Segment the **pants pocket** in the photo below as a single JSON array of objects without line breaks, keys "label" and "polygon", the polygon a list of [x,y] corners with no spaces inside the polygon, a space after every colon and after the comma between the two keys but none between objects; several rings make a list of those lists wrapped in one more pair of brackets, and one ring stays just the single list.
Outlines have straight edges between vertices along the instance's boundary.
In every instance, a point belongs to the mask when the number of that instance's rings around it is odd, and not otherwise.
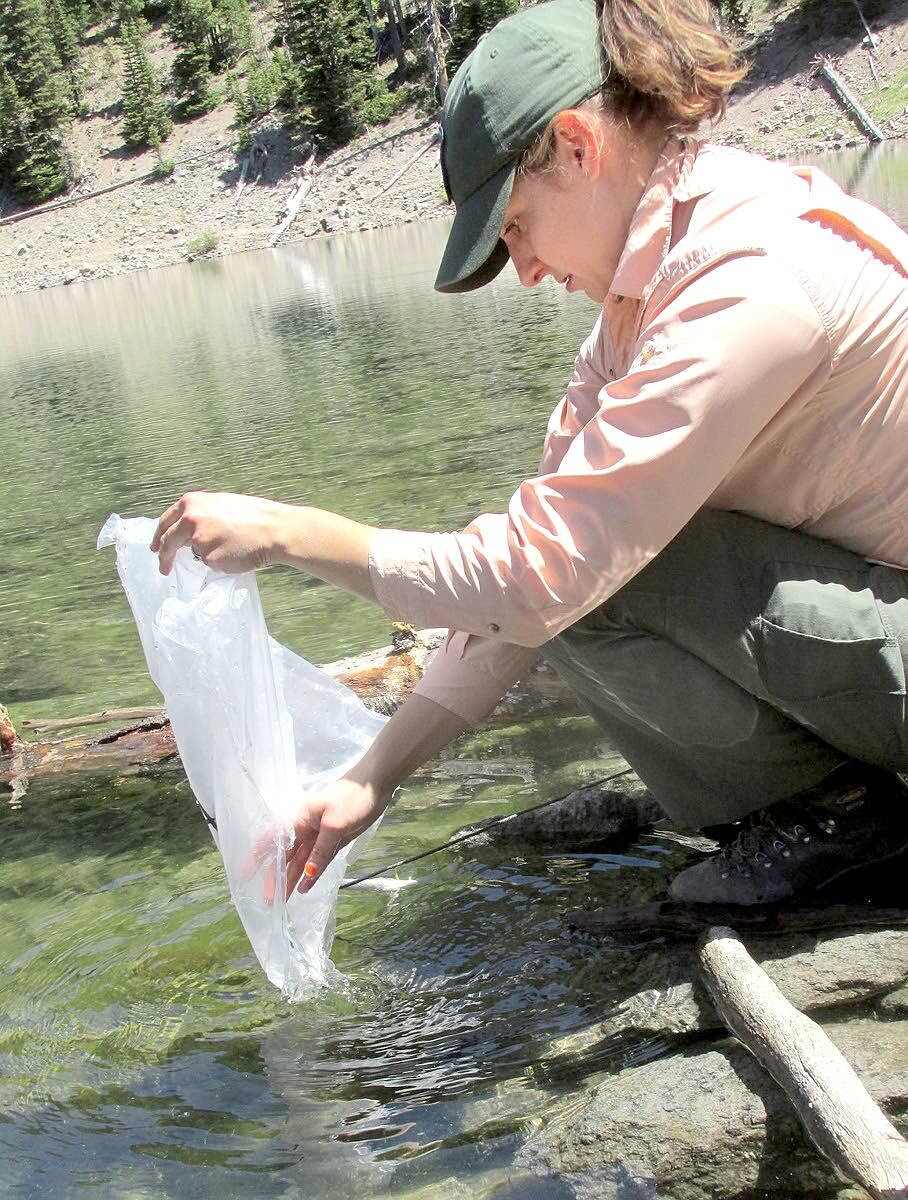
[{"label": "pants pocket", "polygon": [[769,702],[849,754],[899,767],[905,762],[905,671],[899,644],[887,629],[878,604],[861,571],[824,571],[824,579],[811,578],[802,564],[779,563],[765,569],[763,607],[755,631],[759,669]]}]

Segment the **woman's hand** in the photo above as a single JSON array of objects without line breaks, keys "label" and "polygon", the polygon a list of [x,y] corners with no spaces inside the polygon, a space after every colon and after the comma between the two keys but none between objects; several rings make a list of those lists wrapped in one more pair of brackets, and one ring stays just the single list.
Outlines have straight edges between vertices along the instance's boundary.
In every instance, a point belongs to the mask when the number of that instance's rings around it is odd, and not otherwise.
[{"label": "woman's hand", "polygon": [[177,550],[185,545],[190,545],[195,555],[209,566],[234,574],[263,567],[275,561],[282,538],[295,510],[287,505],[261,498],[227,493],[188,492],[162,514],[151,545],[152,551],[159,553],[159,569],[165,575],[170,573]]},{"label": "woman's hand", "polygon": [[[461,717],[417,693],[410,696],[386,723],[361,759],[340,779],[306,799],[294,823],[294,843],[286,852],[287,873],[285,899],[297,888],[303,894],[311,888],[341,848],[367,829],[386,808],[395,789],[419,766],[433,758],[467,726]],[[251,879],[265,862],[270,861],[264,884],[264,903],[271,905],[275,901],[276,873],[274,862],[275,833],[269,830],[252,849],[244,866],[244,875]]]},{"label": "woman's hand", "polygon": [[297,506],[245,495],[195,491],[186,493],[161,516],[150,549],[158,554],[161,573],[170,574],[176,552],[188,544],[203,563],[226,573],[239,573],[279,563],[303,570],[372,602],[376,602],[369,569],[369,546],[374,529],[334,513],[308,506]]},{"label": "woman's hand", "polygon": [[[371,825],[386,808],[392,794],[366,782],[360,782],[347,775],[306,800],[294,823],[294,843],[286,852],[286,901],[296,888],[302,895],[311,889],[340,850]],[[273,846],[273,835],[269,834],[254,849],[247,860],[244,873],[251,878]],[[266,904],[272,904],[275,898],[276,872],[272,865],[265,876],[264,895]]]}]

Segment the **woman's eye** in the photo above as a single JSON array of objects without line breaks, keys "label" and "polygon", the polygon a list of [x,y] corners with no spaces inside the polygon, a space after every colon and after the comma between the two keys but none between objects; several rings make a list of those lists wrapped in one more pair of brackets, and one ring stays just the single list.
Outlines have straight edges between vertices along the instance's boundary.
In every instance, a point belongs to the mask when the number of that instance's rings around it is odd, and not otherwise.
[{"label": "woman's eye", "polygon": [[519,233],[519,224],[515,219],[506,224],[501,237],[505,238],[510,234],[515,232]]}]

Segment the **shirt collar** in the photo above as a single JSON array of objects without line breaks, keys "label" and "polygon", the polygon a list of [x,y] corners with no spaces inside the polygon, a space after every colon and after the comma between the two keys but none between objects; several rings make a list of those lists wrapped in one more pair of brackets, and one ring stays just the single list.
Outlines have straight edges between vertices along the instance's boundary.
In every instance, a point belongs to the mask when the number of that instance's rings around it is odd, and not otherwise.
[{"label": "shirt collar", "polygon": [[674,201],[691,199],[702,193],[692,188],[691,174],[700,146],[695,138],[670,136],[662,150],[630,223],[627,239],[611,284],[611,294],[640,299],[670,249]]}]

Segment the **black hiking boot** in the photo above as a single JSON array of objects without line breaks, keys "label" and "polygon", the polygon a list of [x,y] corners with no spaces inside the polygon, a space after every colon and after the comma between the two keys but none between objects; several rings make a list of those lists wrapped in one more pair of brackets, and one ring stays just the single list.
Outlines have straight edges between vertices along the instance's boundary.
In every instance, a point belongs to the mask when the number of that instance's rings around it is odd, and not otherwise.
[{"label": "black hiking boot", "polygon": [[908,850],[908,787],[898,775],[862,763],[850,762],[836,769],[821,784],[743,818],[733,841],[703,861],[678,874],[669,888],[672,899],[679,902],[747,906],[782,903],[821,889],[848,874],[891,859]]}]

